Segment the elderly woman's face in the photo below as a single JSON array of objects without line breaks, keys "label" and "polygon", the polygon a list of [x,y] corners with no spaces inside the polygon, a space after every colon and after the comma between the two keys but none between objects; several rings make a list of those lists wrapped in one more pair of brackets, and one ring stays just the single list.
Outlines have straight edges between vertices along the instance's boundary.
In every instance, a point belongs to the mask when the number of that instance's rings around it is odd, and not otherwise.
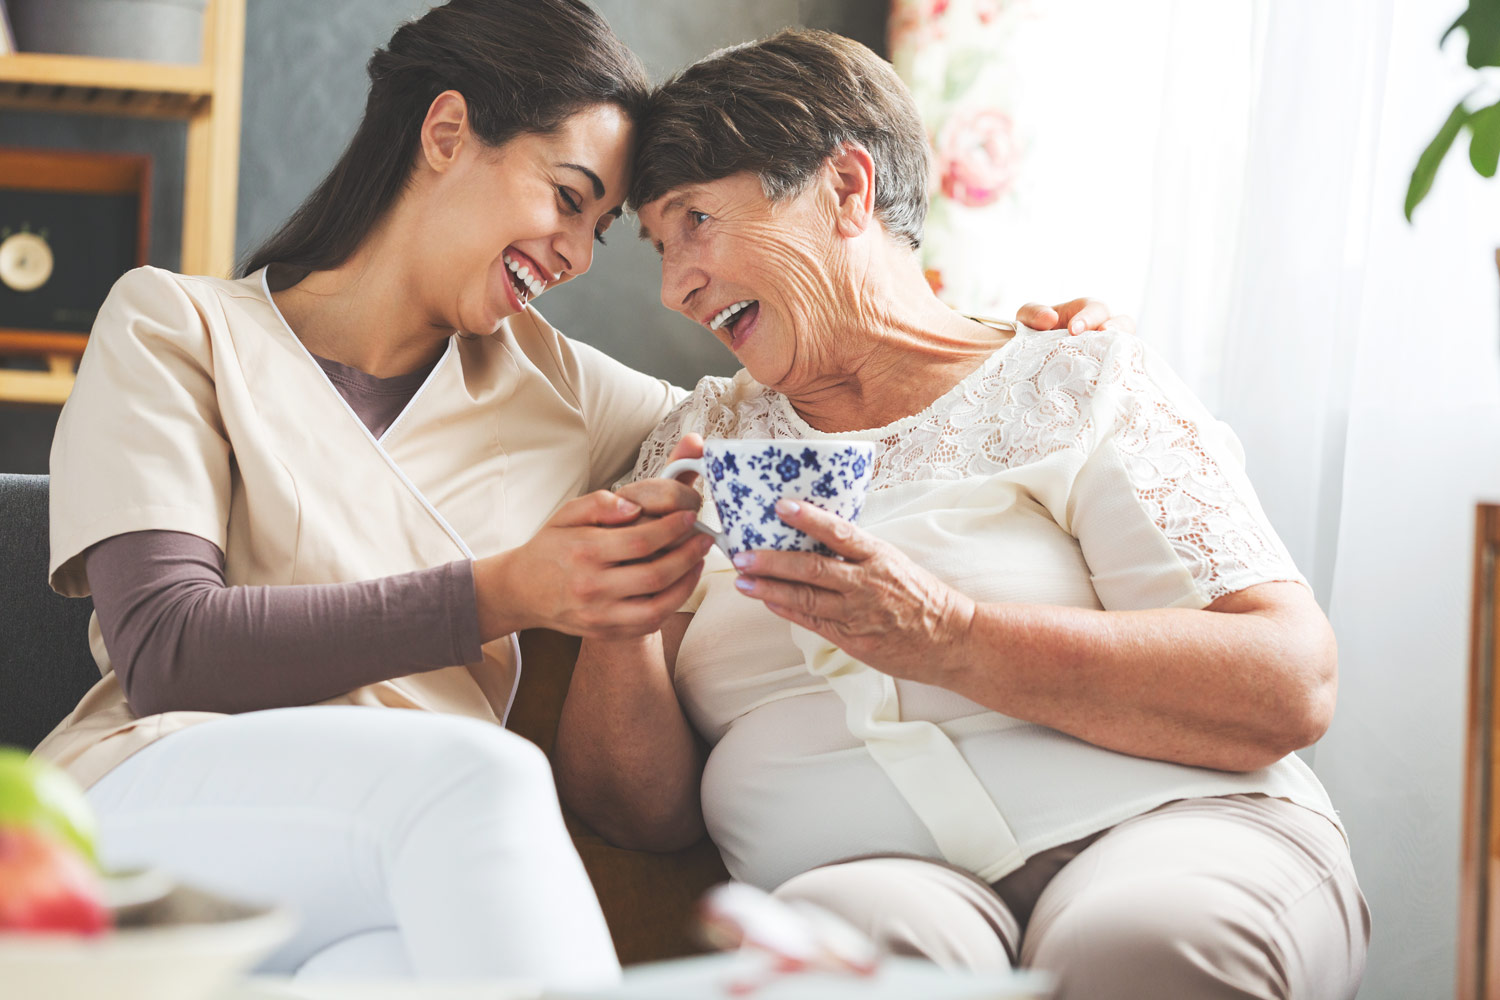
[{"label": "elderly woman's face", "polygon": [[736,355],[758,381],[777,388],[800,382],[823,368],[830,346],[822,341],[837,307],[835,198],[816,181],[801,195],[774,203],[764,195],[758,178],[748,173],[672,191],[639,209],[643,235],[650,239],[662,258],[662,304],[704,326]]}]

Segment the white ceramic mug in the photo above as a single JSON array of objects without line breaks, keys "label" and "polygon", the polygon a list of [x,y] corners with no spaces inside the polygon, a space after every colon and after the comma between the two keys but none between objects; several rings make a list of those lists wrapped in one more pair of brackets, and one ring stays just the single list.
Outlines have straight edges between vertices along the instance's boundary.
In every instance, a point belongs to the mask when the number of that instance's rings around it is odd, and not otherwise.
[{"label": "white ceramic mug", "polygon": [[870,442],[785,439],[734,439],[712,438],[705,441],[703,458],[683,458],[669,464],[660,475],[668,480],[690,470],[705,478],[724,530],[716,530],[698,521],[697,528],[712,536],[728,557],[752,549],[811,551],[829,555],[831,551],[801,531],[785,524],[775,512],[775,502],[784,498],[809,503],[854,523],[862,510],[874,463],[874,446]]}]

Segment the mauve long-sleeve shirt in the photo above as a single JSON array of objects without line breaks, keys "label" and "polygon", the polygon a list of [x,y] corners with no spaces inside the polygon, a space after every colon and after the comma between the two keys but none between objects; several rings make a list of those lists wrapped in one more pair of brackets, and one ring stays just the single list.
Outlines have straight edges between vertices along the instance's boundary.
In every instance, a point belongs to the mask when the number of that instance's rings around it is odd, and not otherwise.
[{"label": "mauve long-sleeve shirt", "polygon": [[[155,530],[116,535],[92,546],[85,555],[85,567],[105,645],[130,708],[138,717],[173,710],[239,712],[316,703],[373,683],[443,667],[475,662],[482,658],[472,564],[467,560],[373,580],[327,585],[229,587],[224,576],[224,555],[215,544],[195,534]],[[321,357],[317,363],[366,426],[378,439],[412,399],[433,367],[385,380]]]}]

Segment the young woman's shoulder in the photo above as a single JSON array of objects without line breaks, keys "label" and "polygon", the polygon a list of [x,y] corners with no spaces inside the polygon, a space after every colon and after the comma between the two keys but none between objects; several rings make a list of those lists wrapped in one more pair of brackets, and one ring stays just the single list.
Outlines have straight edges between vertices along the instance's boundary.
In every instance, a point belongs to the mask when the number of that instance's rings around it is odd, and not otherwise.
[{"label": "young woman's shoulder", "polygon": [[127,271],[115,282],[110,295],[161,296],[184,295],[197,298],[209,296],[220,296],[228,298],[253,298],[260,299],[264,297],[259,272],[237,279],[185,274],[147,264]]},{"label": "young woman's shoulder", "polygon": [[129,270],[115,282],[96,318],[91,337],[98,340],[148,336],[182,345],[206,342],[209,324],[223,321],[225,300],[244,299],[263,300],[263,294],[253,277],[235,280],[181,274],[150,265]]}]

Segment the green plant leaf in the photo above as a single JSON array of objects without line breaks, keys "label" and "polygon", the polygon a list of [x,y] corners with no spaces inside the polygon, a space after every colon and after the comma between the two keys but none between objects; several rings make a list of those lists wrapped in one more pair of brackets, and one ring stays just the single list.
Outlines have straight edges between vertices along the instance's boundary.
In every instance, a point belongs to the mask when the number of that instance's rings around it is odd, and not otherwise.
[{"label": "green plant leaf", "polygon": [[1410,223],[1414,210],[1430,191],[1437,170],[1469,116],[1462,101],[1456,105],[1435,137],[1421,155],[1413,172],[1405,204],[1405,216]]},{"label": "green plant leaf", "polygon": [[1469,66],[1476,69],[1488,66],[1500,66],[1500,0],[1470,0],[1469,7],[1445,32],[1440,42],[1440,47],[1456,29],[1463,28],[1468,38],[1466,59]]},{"label": "green plant leaf", "polygon": [[1470,160],[1475,170],[1482,176],[1488,178],[1495,176],[1500,162],[1500,101],[1472,114],[1467,121],[1467,126],[1472,134],[1470,146]]}]

